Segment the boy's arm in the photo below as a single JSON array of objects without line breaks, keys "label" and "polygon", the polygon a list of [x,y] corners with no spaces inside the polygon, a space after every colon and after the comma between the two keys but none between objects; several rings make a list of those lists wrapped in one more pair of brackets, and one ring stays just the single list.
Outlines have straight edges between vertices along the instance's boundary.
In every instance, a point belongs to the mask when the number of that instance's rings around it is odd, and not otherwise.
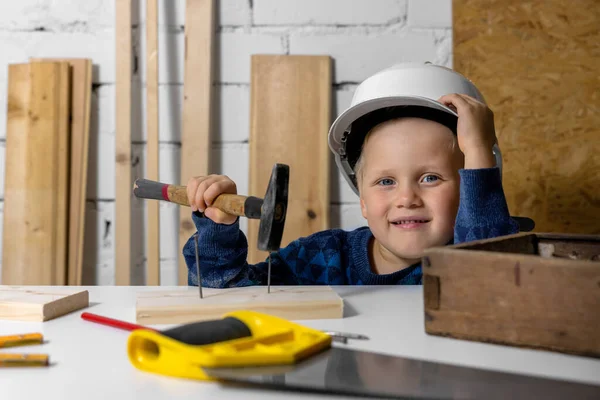
[{"label": "boy's arm", "polygon": [[454,232],[454,244],[470,241],[497,237],[518,232],[518,225],[510,216],[502,185],[499,167],[492,168],[464,169],[459,170],[461,180],[460,189],[460,203],[457,215]]},{"label": "boy's arm", "polygon": [[[219,288],[267,284],[268,262],[261,262],[253,265],[247,263],[248,243],[245,235],[239,228],[239,219],[230,225],[216,223],[198,213],[192,213],[192,219],[197,229],[198,237],[198,251],[200,271],[203,287]],[[279,252],[272,252],[271,257],[271,285],[292,285],[299,284],[298,278]],[[193,236],[184,244],[183,253],[188,269],[188,285],[198,286],[195,247],[195,239]],[[295,242],[289,245],[294,246]]]}]

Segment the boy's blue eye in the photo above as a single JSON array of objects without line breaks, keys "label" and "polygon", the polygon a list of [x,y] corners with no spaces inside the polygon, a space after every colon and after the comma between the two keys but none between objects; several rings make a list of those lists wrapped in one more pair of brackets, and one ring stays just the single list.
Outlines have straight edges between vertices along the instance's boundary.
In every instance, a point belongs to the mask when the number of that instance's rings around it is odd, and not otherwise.
[{"label": "boy's blue eye", "polygon": [[428,183],[432,183],[438,180],[438,177],[434,175],[428,175],[423,178],[424,183],[425,182]]},{"label": "boy's blue eye", "polygon": [[386,178],[381,180],[380,179],[379,184],[386,186],[395,184],[394,183],[394,181],[392,179]]}]

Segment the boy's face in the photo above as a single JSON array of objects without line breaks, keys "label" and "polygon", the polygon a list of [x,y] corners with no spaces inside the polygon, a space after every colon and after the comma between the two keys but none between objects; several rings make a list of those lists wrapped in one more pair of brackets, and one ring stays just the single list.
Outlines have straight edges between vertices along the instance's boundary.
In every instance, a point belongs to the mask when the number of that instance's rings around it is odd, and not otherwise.
[{"label": "boy's face", "polygon": [[379,244],[396,257],[405,260],[414,260],[422,257],[424,249],[432,246],[445,245],[453,236],[454,224],[459,202],[459,177],[458,170],[463,167],[463,158],[452,132],[447,127],[432,121],[416,118],[406,118],[398,120],[390,121],[375,128],[369,137],[363,149],[364,162],[359,179],[360,199],[362,213]]}]

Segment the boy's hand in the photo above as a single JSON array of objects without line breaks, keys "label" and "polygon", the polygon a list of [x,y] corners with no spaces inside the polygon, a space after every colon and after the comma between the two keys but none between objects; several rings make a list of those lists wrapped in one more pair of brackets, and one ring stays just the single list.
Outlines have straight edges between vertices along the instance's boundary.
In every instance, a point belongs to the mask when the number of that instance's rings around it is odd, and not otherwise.
[{"label": "boy's hand", "polygon": [[493,146],[496,142],[496,138],[493,112],[484,104],[472,97],[464,94],[450,94],[441,97],[438,101],[456,111],[458,115],[457,130],[458,142],[459,146],[465,157],[465,169],[471,169],[490,168],[496,166],[496,161],[492,150]]},{"label": "boy's hand", "polygon": [[236,221],[237,216],[229,214],[211,206],[215,199],[222,193],[237,194],[237,188],[235,183],[225,175],[210,175],[208,176],[194,177],[189,180],[187,186],[187,192],[189,203],[193,211],[202,211],[206,217],[217,223],[230,225]]}]

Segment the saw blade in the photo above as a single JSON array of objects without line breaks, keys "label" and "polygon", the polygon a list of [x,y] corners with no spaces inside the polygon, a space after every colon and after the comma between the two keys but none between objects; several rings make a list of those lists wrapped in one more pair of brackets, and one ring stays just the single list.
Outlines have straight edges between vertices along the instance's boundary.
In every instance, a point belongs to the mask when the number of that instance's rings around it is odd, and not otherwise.
[{"label": "saw blade", "polygon": [[496,399],[530,399],[535,398],[546,399],[600,399],[600,386],[560,380],[458,366],[362,351],[333,347],[302,362],[292,365],[253,367],[219,368],[202,368],[208,375],[222,380],[254,386],[296,391],[358,396],[389,398],[448,399],[470,399],[475,398]]}]

